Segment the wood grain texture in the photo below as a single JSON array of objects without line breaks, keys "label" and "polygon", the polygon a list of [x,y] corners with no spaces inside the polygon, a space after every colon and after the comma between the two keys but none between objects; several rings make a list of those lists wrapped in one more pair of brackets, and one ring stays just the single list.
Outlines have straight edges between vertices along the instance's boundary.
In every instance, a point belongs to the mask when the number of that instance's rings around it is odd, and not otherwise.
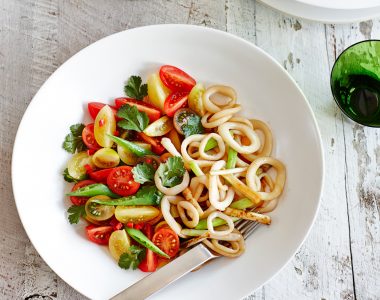
[{"label": "wood grain texture", "polygon": [[18,0],[14,1],[0,0],[0,120],[3,125],[0,131],[0,166],[3,175],[0,179],[1,220],[0,233],[0,299],[86,299],[65,283],[43,262],[28,239],[19,220],[12,193],[10,176],[12,147],[19,122],[29,102],[40,86],[57,67],[78,51],[95,41],[112,33],[139,26],[166,23],[185,23],[211,27],[230,32],[257,44],[275,58],[293,77],[305,93],[316,115],[323,139],[327,170],[326,183],[319,215],[308,238],[288,265],[274,278],[245,299],[380,299],[380,131],[353,124],[342,115],[333,102],[329,87],[329,72],[336,57],[344,48],[356,41],[380,37],[380,20],[335,26],[296,19],[277,12],[256,1],[242,0],[209,1],[205,0],[156,0],[152,1],[122,0]]}]

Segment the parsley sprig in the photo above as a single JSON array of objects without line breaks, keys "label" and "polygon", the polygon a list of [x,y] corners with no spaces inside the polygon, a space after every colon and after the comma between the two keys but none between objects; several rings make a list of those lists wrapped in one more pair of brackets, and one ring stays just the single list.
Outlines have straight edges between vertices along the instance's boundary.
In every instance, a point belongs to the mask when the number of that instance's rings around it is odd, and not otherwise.
[{"label": "parsley sprig", "polygon": [[194,113],[195,114],[191,114],[187,119],[187,122],[181,127],[182,131],[183,131],[186,138],[194,134],[200,134],[204,133],[204,128],[201,123],[201,117],[198,115]]},{"label": "parsley sprig", "polygon": [[181,157],[175,156],[173,157],[169,157],[167,161],[165,163],[161,164],[160,165],[157,171],[164,187],[173,187],[181,183],[185,170],[184,163]]},{"label": "parsley sprig", "polygon": [[118,264],[121,268],[126,269],[130,269],[130,268],[134,270],[137,269],[138,266],[145,257],[146,253],[144,248],[141,248],[135,245],[133,245],[129,247],[128,252],[123,253],[120,257],[119,260]]},{"label": "parsley sprig", "polygon": [[132,170],[133,176],[135,181],[141,184],[143,184],[147,182],[152,182],[154,178],[155,171],[154,167],[150,164],[144,162],[144,163],[137,164]]},{"label": "parsley sprig", "polygon": [[66,136],[62,146],[66,151],[73,154],[73,153],[82,151],[86,149],[86,147],[82,139],[82,132],[86,125],[82,124],[76,124],[70,126],[70,133]]},{"label": "parsley sprig", "polygon": [[85,210],[85,205],[78,206],[74,205],[73,205],[69,207],[67,211],[68,213],[68,219],[71,225],[72,224],[76,224],[79,222],[80,218],[86,215]]},{"label": "parsley sprig", "polygon": [[132,76],[128,79],[127,83],[124,87],[125,94],[129,97],[136,99],[141,100],[148,94],[148,89],[147,84],[142,84],[142,80],[140,76]]},{"label": "parsley sprig", "polygon": [[117,115],[119,117],[124,119],[118,122],[118,126],[124,129],[129,130],[134,130],[140,132],[144,130],[148,125],[149,121],[149,119],[146,113],[138,111],[138,109],[133,105],[125,104],[118,110]]}]

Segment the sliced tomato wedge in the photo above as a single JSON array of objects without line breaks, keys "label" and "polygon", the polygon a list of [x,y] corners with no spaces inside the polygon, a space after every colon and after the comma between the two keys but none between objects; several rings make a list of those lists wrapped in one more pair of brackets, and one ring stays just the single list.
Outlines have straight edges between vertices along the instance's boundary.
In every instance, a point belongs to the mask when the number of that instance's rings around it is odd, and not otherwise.
[{"label": "sliced tomato wedge", "polygon": [[91,224],[86,227],[86,233],[89,240],[97,244],[103,245],[107,245],[111,234],[113,231],[113,227],[111,226],[96,226]]},{"label": "sliced tomato wedge", "polygon": [[82,139],[85,144],[87,147],[88,148],[92,150],[96,150],[101,148],[101,146],[96,142],[94,134],[94,123],[90,123],[92,124],[89,124],[83,129],[82,134]]},{"label": "sliced tomato wedge", "polygon": [[160,78],[164,85],[173,91],[183,91],[190,92],[191,89],[195,86],[196,82],[192,77],[180,69],[176,67],[168,65],[165,65],[161,67],[159,72]]},{"label": "sliced tomato wedge", "polygon": [[152,242],[158,247],[172,258],[172,257],[176,256],[179,250],[179,248],[180,244],[178,235],[171,229],[169,228],[163,227],[156,232],[153,237]]},{"label": "sliced tomato wedge", "polygon": [[[141,271],[146,272],[154,272],[157,268],[158,262],[158,258],[156,254],[151,250],[147,248],[146,249],[146,255],[145,257],[138,266]],[[153,235],[153,229],[151,225],[149,224],[145,224],[144,228],[144,232],[147,237],[151,240]]]},{"label": "sliced tomato wedge", "polygon": [[132,105],[137,107],[136,108],[141,112],[145,112],[147,115],[151,123],[155,121],[161,117],[161,113],[159,109],[148,103],[143,102],[143,101],[130,98],[126,98],[124,97],[122,98],[116,98],[115,101],[115,105],[117,109],[126,104]]},{"label": "sliced tomato wedge", "polygon": [[126,166],[121,166],[113,169],[109,174],[107,178],[107,184],[111,191],[122,196],[128,196],[136,193],[140,186],[140,184],[134,181],[132,171],[132,167]]},{"label": "sliced tomato wedge", "polygon": [[[74,196],[70,196],[70,199],[73,204],[78,206],[83,205],[85,204],[90,197],[84,197]],[[96,183],[95,181],[91,180],[84,180],[75,184],[71,190],[72,192],[78,190],[78,189],[88,185]]]},{"label": "sliced tomato wedge", "polygon": [[110,173],[114,168],[107,168],[109,169],[104,169],[92,172],[88,174],[90,178],[99,183],[107,183],[107,180],[108,176]]},{"label": "sliced tomato wedge", "polygon": [[185,107],[187,104],[188,97],[188,93],[186,92],[175,92],[171,94],[170,94],[165,101],[164,106],[164,111],[168,117],[173,117],[176,111],[181,108]]},{"label": "sliced tomato wedge", "polygon": [[[88,109],[89,113],[94,120],[95,120],[96,117],[98,113],[106,104],[99,102],[89,102],[88,105]],[[110,106],[116,117],[117,109],[115,107]]]},{"label": "sliced tomato wedge", "polygon": [[162,145],[159,138],[151,137],[148,136],[142,132],[139,132],[138,135],[139,138],[143,141],[151,145],[152,145],[152,151],[157,154],[160,155],[165,151],[165,149]]}]

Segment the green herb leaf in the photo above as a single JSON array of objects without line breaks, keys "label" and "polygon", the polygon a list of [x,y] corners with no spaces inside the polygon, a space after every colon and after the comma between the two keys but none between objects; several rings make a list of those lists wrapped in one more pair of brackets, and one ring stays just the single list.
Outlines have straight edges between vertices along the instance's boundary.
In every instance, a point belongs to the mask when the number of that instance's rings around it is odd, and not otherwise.
[{"label": "green herb leaf", "polygon": [[138,111],[137,107],[133,105],[125,104],[118,110],[117,115],[119,117],[125,119],[118,122],[118,126],[124,129],[129,130],[134,130],[140,132],[144,130],[147,126],[149,122],[149,119],[146,113]]},{"label": "green herb leaf", "polygon": [[151,200],[155,205],[159,205],[163,197],[163,193],[159,191],[155,185],[151,185],[149,186],[145,186],[139,189],[137,193],[133,196],[137,199],[143,199],[143,198]]},{"label": "green herb leaf", "polygon": [[72,224],[77,224],[79,221],[80,217],[81,217],[86,215],[85,211],[85,207],[84,205],[80,206],[72,205],[72,206],[68,208],[67,213],[68,211],[68,219],[71,225]]},{"label": "green herb leaf", "polygon": [[194,134],[200,134],[204,133],[204,128],[201,123],[201,117],[198,115],[194,113],[189,116],[186,124],[182,125],[181,129],[182,129],[186,138]]},{"label": "green herb leaf", "polygon": [[70,133],[66,136],[62,146],[66,151],[73,154],[73,153],[82,151],[86,149],[86,147],[82,139],[82,132],[86,125],[82,124],[76,124],[71,126],[70,127]]},{"label": "green herb leaf", "polygon": [[135,270],[141,262],[145,257],[146,253],[144,248],[141,248],[135,245],[133,245],[129,247],[128,252],[123,253],[120,257],[119,260],[118,264],[121,268],[126,269],[131,269]]},{"label": "green herb leaf", "polygon": [[157,171],[162,181],[163,186],[168,187],[170,188],[179,184],[182,182],[182,178],[185,172],[185,169],[183,161],[181,157],[176,156],[174,157],[169,157],[167,161],[165,163],[161,164],[160,165]]},{"label": "green herb leaf", "polygon": [[155,171],[154,167],[150,164],[144,162],[137,165],[132,169],[133,176],[135,181],[141,184],[143,184],[146,182],[153,182]]},{"label": "green herb leaf", "polygon": [[147,84],[142,84],[141,85],[142,81],[140,76],[132,76],[128,79],[127,83],[124,88],[125,93],[127,96],[135,99],[142,100],[144,96],[148,95],[147,88]]}]

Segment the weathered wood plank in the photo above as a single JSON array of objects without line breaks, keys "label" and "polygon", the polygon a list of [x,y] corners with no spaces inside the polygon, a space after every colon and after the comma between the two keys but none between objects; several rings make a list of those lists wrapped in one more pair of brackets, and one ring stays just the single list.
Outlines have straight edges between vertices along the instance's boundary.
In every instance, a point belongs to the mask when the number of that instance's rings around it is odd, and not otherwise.
[{"label": "weathered wood plank", "polygon": [[[379,130],[355,124],[339,112],[339,117],[343,125],[346,161],[344,171],[346,179],[346,193],[350,225],[351,246],[354,275],[355,291],[357,299],[378,299],[380,292],[379,282],[380,278],[380,183],[380,135]],[[336,45],[328,45],[330,61],[334,60],[346,47],[361,40],[380,37],[380,21],[376,20],[354,24],[350,26],[327,26],[328,34],[338,41]]]}]

